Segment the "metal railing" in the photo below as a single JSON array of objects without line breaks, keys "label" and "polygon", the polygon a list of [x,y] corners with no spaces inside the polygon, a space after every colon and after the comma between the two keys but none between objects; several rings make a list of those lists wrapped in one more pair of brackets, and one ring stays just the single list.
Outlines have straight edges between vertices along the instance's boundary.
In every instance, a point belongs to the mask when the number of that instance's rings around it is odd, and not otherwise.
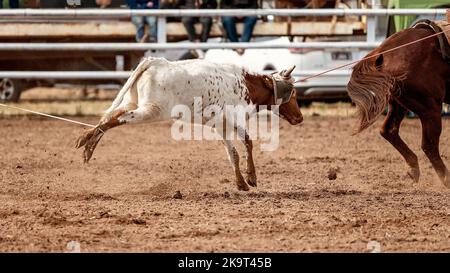
[{"label": "metal railing", "polygon": [[[17,79],[37,80],[42,79],[65,80],[100,80],[98,79],[107,80],[127,80],[131,74],[131,71],[7,71],[9,72],[0,71],[0,78]],[[318,74],[321,71],[313,70],[297,70],[291,75],[296,79]],[[343,69],[341,70],[333,71],[326,74],[325,76],[334,78],[341,77],[349,77],[352,71],[348,69]],[[321,81],[314,81],[312,84],[317,87],[324,86],[329,86],[329,82],[321,84]],[[303,87],[308,86],[312,83],[304,82],[296,82],[295,87]],[[260,71],[261,74],[269,74],[275,71]],[[336,86],[342,85],[342,82],[336,82]]]},{"label": "metal railing", "polygon": [[199,17],[236,16],[279,16],[283,17],[314,16],[367,16],[367,42],[375,42],[375,36],[376,18],[380,16],[403,15],[428,15],[432,16],[445,15],[447,9],[200,9],[179,9],[145,10],[115,9],[12,9],[8,10],[2,9],[0,12],[0,19],[35,18],[57,19],[64,18],[78,19],[121,18],[129,18],[132,16],[153,16],[158,17],[157,36],[158,43],[166,43],[166,17],[173,17],[192,16]]},{"label": "metal railing", "polygon": [[46,51],[50,50],[55,51],[62,50],[85,51],[123,51],[132,50],[136,51],[174,49],[232,49],[236,48],[257,49],[262,49],[271,48],[278,49],[282,48],[303,49],[372,49],[378,46],[380,42],[327,42],[281,43],[254,43],[248,42],[244,43],[219,43],[216,42],[212,43],[0,43],[0,51],[11,51],[15,50],[24,51]]},{"label": "metal railing", "polygon": [[198,17],[233,16],[267,16],[271,15],[276,16],[290,16],[294,17],[301,16],[380,16],[403,15],[438,15],[445,14],[446,9],[341,9],[338,8],[334,9],[155,9],[138,10],[124,9],[8,9],[0,10],[0,18],[4,18],[8,17],[15,18],[40,17],[51,18],[100,18],[105,17],[124,18],[128,18],[133,15],[144,16],[169,17],[192,16]]},{"label": "metal railing", "polygon": [[[21,43],[0,43],[0,51],[31,51],[53,50],[106,51],[145,50],[183,49],[221,49],[244,48],[252,49],[275,48],[299,48],[322,49],[371,49],[376,47],[380,44],[375,41],[376,18],[380,16],[403,15],[428,15],[432,16],[445,15],[447,9],[244,9],[209,10],[211,9],[156,10],[101,9],[0,9],[0,19],[12,19],[23,18],[32,19],[42,17],[49,19],[74,19],[129,18],[133,16],[158,16],[157,34],[158,43]],[[221,16],[277,16],[363,16],[367,16],[366,42],[314,42],[279,44],[263,43],[167,43],[166,36],[166,17],[196,16],[212,17]],[[127,78],[130,73],[117,71],[73,71],[69,72],[53,71],[30,72],[12,71],[10,72],[0,72],[0,78],[21,78],[86,79],[108,79]],[[309,71],[311,74],[303,73],[304,76],[312,75],[317,71]],[[341,73],[333,73],[337,75],[347,75],[348,71]]]},{"label": "metal railing", "polygon": [[[95,73],[90,71],[10,71],[6,72],[0,71],[0,78],[19,79],[25,77],[28,79],[42,79],[43,77],[50,76],[49,73],[53,79],[127,79],[131,75],[131,71],[95,71]],[[304,77],[318,73],[320,71],[312,70],[304,70],[293,73],[293,76],[298,77]],[[327,74],[329,76],[346,76],[350,74],[350,70],[346,69],[345,70],[333,71]],[[271,73],[275,71],[261,71],[261,73]]]}]

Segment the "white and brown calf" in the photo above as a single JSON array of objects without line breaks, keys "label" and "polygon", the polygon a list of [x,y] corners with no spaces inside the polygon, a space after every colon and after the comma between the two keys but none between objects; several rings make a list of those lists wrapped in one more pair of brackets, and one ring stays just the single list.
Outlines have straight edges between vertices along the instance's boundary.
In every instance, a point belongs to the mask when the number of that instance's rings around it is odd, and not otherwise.
[{"label": "white and brown calf", "polygon": [[[238,66],[229,64],[217,64],[202,60],[193,60],[170,62],[161,58],[145,58],[137,67],[118,94],[111,106],[106,112],[98,124],[96,128],[87,131],[77,139],[76,148],[85,147],[83,155],[85,162],[89,161],[97,144],[105,132],[109,129],[124,124],[158,121],[172,119],[171,114],[172,108],[177,105],[185,105],[194,108],[194,97],[201,97],[204,105],[213,105],[223,110],[226,105],[255,106],[257,112],[261,106],[266,106],[270,110],[271,105],[277,105],[277,98],[276,89],[286,89],[284,99],[279,108],[279,115],[294,125],[302,122],[303,118],[297,103],[296,94],[293,87],[293,80],[290,75],[294,67],[289,70],[269,75],[253,74]],[[256,187],[256,177],[255,168],[252,156],[252,142],[245,129],[235,127],[246,148],[247,168],[247,184],[239,169],[239,156],[236,149],[225,130],[217,132],[223,139],[232,166],[235,173],[238,190],[249,190],[248,184]],[[203,118],[202,123],[206,122]]]}]

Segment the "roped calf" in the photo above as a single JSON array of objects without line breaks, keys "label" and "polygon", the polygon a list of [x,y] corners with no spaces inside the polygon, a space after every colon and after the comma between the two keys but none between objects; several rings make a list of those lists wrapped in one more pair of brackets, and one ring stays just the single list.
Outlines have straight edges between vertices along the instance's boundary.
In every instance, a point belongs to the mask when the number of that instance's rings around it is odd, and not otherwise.
[{"label": "roped calf", "polygon": [[[85,163],[89,161],[97,144],[106,131],[119,125],[146,122],[150,122],[173,119],[171,111],[176,105],[185,105],[194,110],[194,97],[202,98],[201,107],[214,106],[221,112],[214,115],[224,114],[226,105],[241,105],[245,107],[251,106],[257,112],[265,106],[269,111],[274,104],[279,106],[279,115],[293,125],[301,123],[303,118],[297,103],[297,98],[291,74],[295,67],[268,75],[253,74],[238,66],[230,64],[218,64],[202,60],[192,60],[171,62],[161,58],[154,58],[150,57],[142,60],[120,91],[110,107],[101,119],[96,128],[88,130],[79,137],[76,144],[77,149],[84,146],[83,156]],[[231,139],[226,136],[230,133],[224,130],[215,130],[223,140],[233,169],[235,173],[237,186],[239,190],[249,191],[248,185],[257,186],[255,168],[252,155],[253,144],[246,129],[234,124],[233,132],[236,131],[245,146],[247,163],[247,176],[245,181],[239,169],[239,155]],[[208,120],[202,119],[199,123],[204,125]],[[228,122],[225,116],[224,123]]]}]

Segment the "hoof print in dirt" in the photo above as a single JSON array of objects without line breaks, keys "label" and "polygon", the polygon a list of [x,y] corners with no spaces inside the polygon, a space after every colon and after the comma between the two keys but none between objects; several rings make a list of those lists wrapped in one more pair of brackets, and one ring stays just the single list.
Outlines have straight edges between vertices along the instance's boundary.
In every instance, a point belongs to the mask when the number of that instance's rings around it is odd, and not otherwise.
[{"label": "hoof print in dirt", "polygon": [[225,178],[223,179],[222,179],[218,182],[222,184],[230,183],[231,181],[229,179]]}]

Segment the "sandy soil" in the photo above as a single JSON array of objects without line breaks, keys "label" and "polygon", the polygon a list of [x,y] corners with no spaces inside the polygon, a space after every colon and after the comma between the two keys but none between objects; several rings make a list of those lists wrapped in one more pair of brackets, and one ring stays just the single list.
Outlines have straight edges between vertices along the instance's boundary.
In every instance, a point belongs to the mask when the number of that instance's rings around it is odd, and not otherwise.
[{"label": "sandy soil", "polygon": [[[73,148],[75,139],[83,129],[78,126],[57,121],[22,118],[0,120],[1,152],[0,194],[0,252],[17,251],[60,252],[67,251],[67,242],[78,241],[82,252],[180,252],[235,252],[239,251],[262,252],[301,252],[322,251],[365,252],[369,241],[374,240],[380,243],[381,251],[429,251],[433,252],[450,251],[450,190],[444,189],[420,149],[420,126],[418,120],[407,120],[402,127],[402,135],[420,157],[422,176],[418,185],[406,177],[406,165],[394,149],[380,137],[376,126],[355,137],[350,136],[355,118],[311,116],[301,126],[293,127],[282,121],[280,149],[275,152],[261,152],[257,147],[254,152],[259,185],[248,192],[237,192],[224,148],[220,142],[173,141],[170,137],[170,123],[130,126],[113,129],[105,135],[88,166],[82,163],[79,150]],[[441,140],[444,158],[448,163],[450,135],[444,133]],[[330,169],[337,169],[337,178],[333,181],[328,178]],[[444,132],[450,129],[450,120],[444,120]],[[96,123],[96,118],[80,118],[86,122]],[[172,198],[177,191],[181,191],[182,199]]]}]

